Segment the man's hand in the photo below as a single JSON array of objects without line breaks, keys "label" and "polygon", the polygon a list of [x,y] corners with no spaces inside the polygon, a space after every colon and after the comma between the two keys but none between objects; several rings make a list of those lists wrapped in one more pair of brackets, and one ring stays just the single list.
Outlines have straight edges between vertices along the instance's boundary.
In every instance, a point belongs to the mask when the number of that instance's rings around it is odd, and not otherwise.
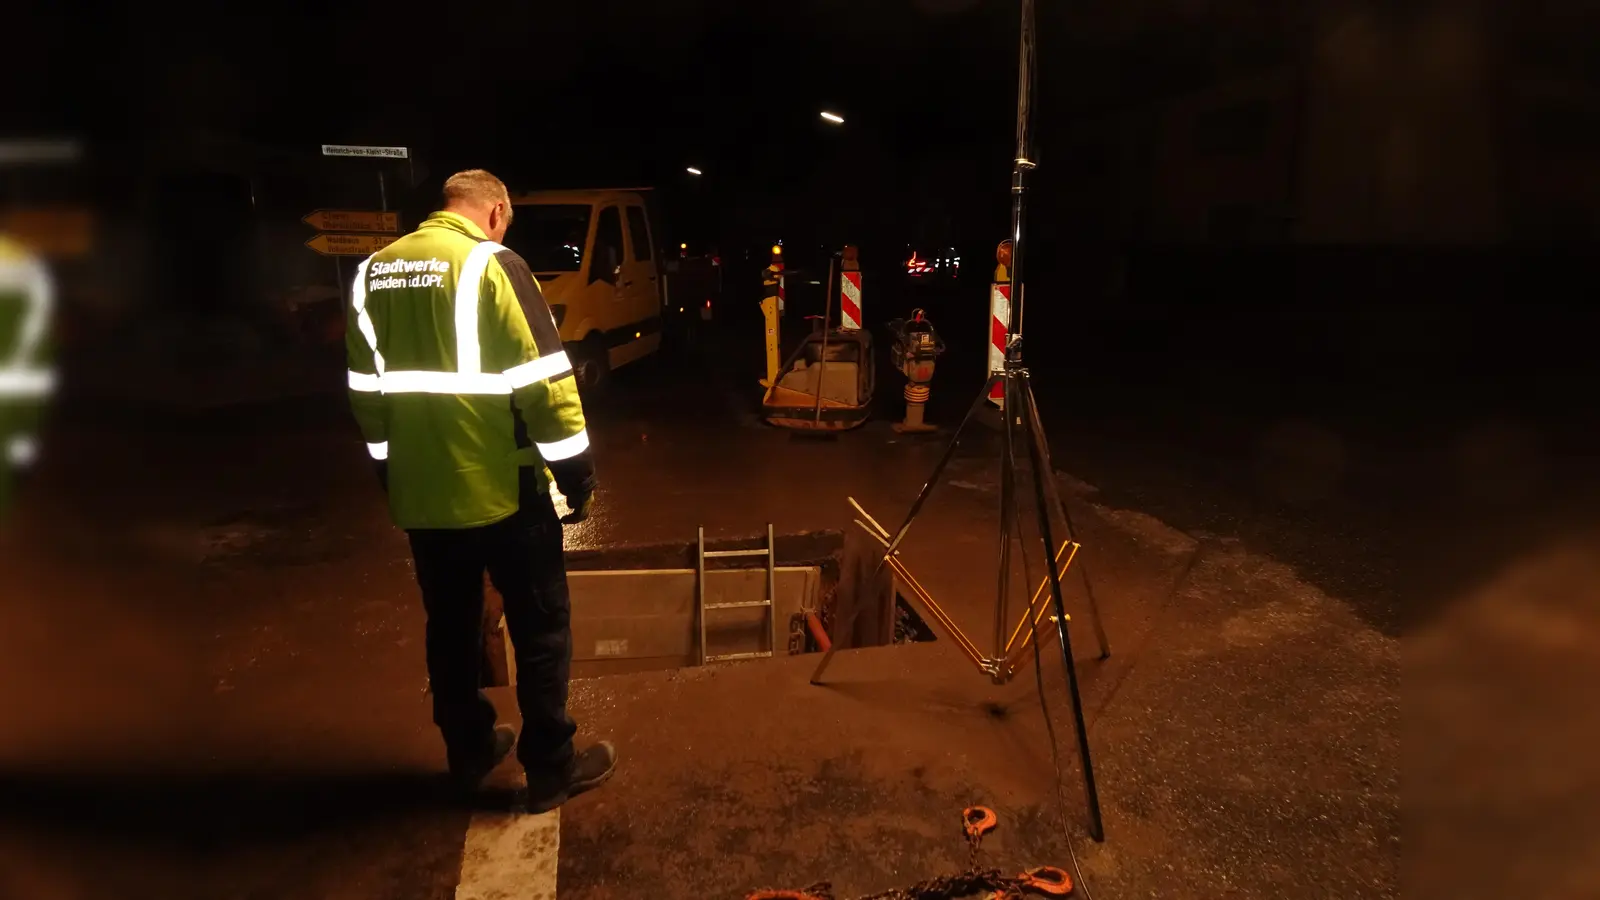
[{"label": "man's hand", "polygon": [[588,516],[593,496],[598,484],[588,450],[576,456],[546,464],[556,488],[566,500],[570,513],[559,520],[564,524],[576,524],[585,520]]},{"label": "man's hand", "polygon": [[589,491],[580,496],[567,498],[567,503],[570,511],[568,515],[561,517],[560,522],[568,525],[581,523],[588,518],[593,499],[593,492]]}]

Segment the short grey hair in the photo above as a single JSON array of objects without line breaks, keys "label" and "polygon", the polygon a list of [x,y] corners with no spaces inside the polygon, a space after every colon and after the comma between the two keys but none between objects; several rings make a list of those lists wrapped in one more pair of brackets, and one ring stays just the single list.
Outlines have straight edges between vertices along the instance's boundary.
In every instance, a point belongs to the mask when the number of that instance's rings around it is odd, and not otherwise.
[{"label": "short grey hair", "polygon": [[499,202],[506,202],[508,214],[511,206],[507,186],[497,177],[484,169],[472,169],[455,173],[446,180],[443,186],[442,197],[444,207],[461,206],[490,206]]}]

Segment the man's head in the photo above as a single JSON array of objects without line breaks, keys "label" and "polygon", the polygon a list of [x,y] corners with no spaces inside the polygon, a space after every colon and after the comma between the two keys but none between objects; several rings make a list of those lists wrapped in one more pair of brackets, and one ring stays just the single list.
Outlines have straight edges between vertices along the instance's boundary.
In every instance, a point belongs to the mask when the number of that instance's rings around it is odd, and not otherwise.
[{"label": "man's head", "polygon": [[443,188],[443,209],[461,215],[480,227],[491,241],[502,242],[512,219],[512,207],[506,185],[497,177],[481,168],[456,173],[447,179]]}]

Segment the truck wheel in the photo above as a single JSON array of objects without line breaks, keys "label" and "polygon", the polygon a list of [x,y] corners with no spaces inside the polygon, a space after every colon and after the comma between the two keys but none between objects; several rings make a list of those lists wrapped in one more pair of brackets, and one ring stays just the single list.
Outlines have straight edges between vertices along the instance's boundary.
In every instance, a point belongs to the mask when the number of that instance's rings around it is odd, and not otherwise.
[{"label": "truck wheel", "polygon": [[607,348],[600,342],[591,338],[579,344],[573,356],[573,362],[576,379],[581,390],[589,395],[598,395],[610,381],[610,371]]}]

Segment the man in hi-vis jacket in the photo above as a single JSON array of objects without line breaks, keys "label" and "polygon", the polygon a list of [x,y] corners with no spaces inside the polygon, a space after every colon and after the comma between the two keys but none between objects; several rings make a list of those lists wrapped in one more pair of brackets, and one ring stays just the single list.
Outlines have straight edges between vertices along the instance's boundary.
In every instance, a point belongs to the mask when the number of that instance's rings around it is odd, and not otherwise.
[{"label": "man in hi-vis jacket", "polygon": [[[466,788],[475,787],[515,746],[527,775],[529,811],[549,810],[604,782],[615,768],[615,749],[604,740],[578,753],[572,741],[577,727],[566,711],[571,657],[570,611],[561,525],[586,518],[596,483],[575,376],[540,288],[524,259],[500,244],[513,218],[506,185],[485,170],[455,173],[444,185],[442,210],[358,266],[346,330],[351,407],[385,487],[394,524],[408,533],[427,617],[426,650],[435,721],[444,739],[450,771]],[[501,596],[517,668],[517,696],[523,720],[520,740],[509,726],[496,725],[495,709],[480,690],[485,570]],[[559,520],[548,489],[552,479],[574,512]]]}]

